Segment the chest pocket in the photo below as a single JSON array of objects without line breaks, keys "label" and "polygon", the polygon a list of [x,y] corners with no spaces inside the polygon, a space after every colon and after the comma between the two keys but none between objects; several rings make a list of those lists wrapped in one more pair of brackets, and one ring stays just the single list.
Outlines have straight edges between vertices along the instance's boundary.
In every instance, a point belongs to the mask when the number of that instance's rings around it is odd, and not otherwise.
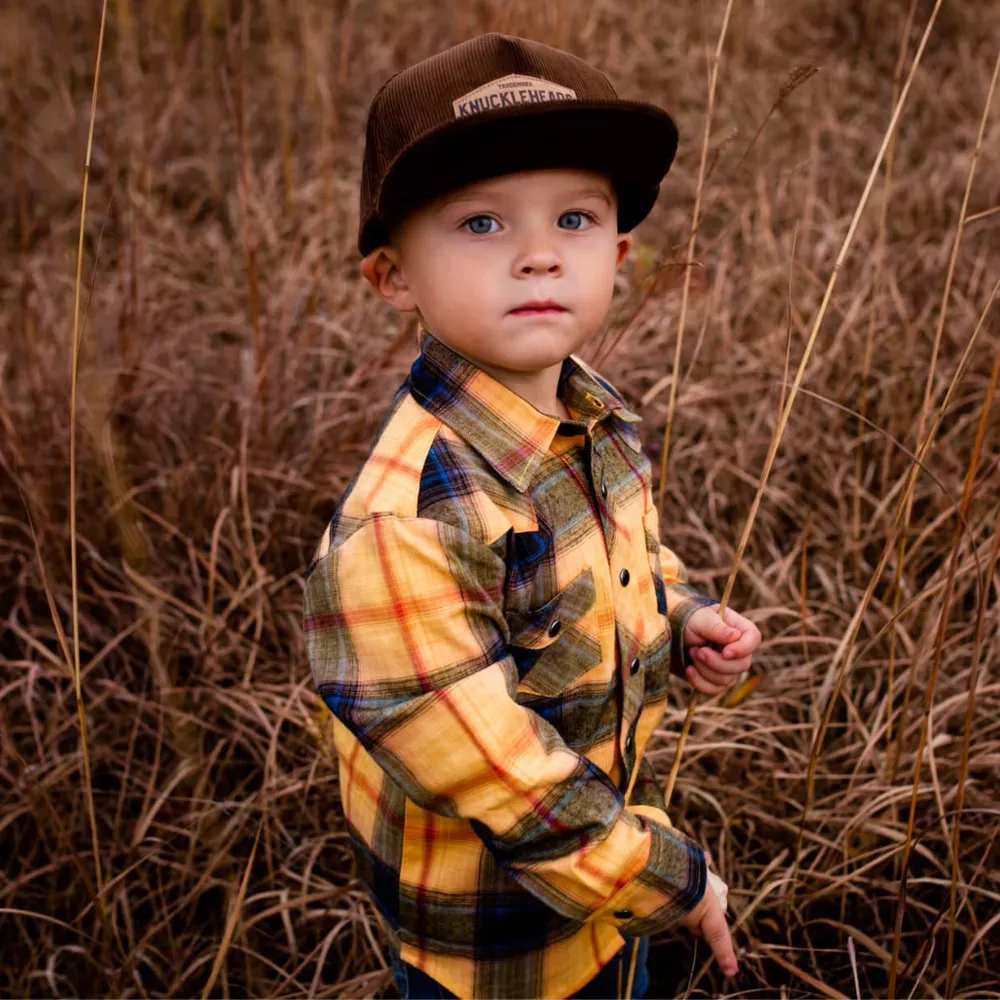
[{"label": "chest pocket", "polygon": [[592,570],[588,567],[550,600],[539,608],[523,611],[508,611],[505,616],[510,629],[509,650],[517,666],[522,691],[554,698],[601,661],[601,648],[597,639],[579,626],[580,622],[594,606],[596,594]]}]

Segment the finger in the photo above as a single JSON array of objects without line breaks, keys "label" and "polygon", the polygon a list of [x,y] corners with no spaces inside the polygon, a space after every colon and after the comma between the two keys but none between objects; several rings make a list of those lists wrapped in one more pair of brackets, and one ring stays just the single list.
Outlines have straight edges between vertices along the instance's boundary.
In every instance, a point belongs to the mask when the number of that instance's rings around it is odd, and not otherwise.
[{"label": "finger", "polygon": [[750,624],[749,628],[734,642],[728,644],[723,650],[723,656],[728,659],[734,659],[751,655],[759,646],[761,642],[761,635],[756,626]]},{"label": "finger", "polygon": [[[760,632],[756,625],[742,614],[727,607],[723,620],[731,627],[736,629],[740,634],[735,641],[742,643],[746,641],[755,641],[759,645],[761,638]],[[747,655],[744,651],[736,655]],[[752,652],[751,648],[745,652]]]},{"label": "finger", "polygon": [[754,627],[754,623],[734,609],[727,607],[724,617],[726,623],[742,632],[749,628]]},{"label": "finger", "polygon": [[734,946],[726,920],[717,901],[714,906],[709,907],[701,924],[701,930],[706,941],[709,945],[717,962],[724,973],[731,976],[735,975],[738,970]]},{"label": "finger", "polygon": [[720,651],[710,647],[701,647],[696,650],[690,650],[689,655],[693,663],[697,664],[702,672],[706,669],[710,670],[728,680],[740,673],[749,663],[752,658],[748,656],[735,660],[725,659]]},{"label": "finger", "polygon": [[717,643],[721,646],[739,639],[741,635],[741,631],[738,627],[728,624],[716,613],[706,626],[699,629],[701,635],[709,641]]},{"label": "finger", "polygon": [[702,679],[714,685],[719,685],[725,690],[736,681],[738,674],[728,674],[717,671],[710,667],[702,663],[696,661],[693,668]]},{"label": "finger", "polygon": [[738,640],[741,634],[741,629],[726,624],[714,607],[704,607],[695,612],[689,619],[685,632],[685,639],[689,634],[691,640],[698,638],[707,642],[716,642],[721,646],[726,643]]},{"label": "finger", "polygon": [[719,676],[712,679],[722,682],[729,683],[732,678],[748,669],[751,662],[751,657],[747,656],[732,660],[724,658],[722,654],[710,648],[702,647],[696,651],[692,650],[690,654],[693,662],[697,663],[701,672],[708,670]]},{"label": "finger", "polygon": [[694,687],[700,692],[707,695],[713,695],[721,693],[727,689],[728,685],[717,684],[710,681],[701,676],[697,669],[690,666],[686,672],[686,677],[689,682]]},{"label": "finger", "polygon": [[713,858],[709,849],[706,848],[702,850],[704,855],[706,866],[709,868],[711,868],[713,864]]}]

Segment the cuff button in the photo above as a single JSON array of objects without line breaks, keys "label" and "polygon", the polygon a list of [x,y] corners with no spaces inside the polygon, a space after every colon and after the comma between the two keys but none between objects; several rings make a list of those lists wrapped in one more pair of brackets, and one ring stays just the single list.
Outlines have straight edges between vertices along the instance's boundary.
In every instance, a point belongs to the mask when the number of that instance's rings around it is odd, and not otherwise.
[{"label": "cuff button", "polygon": [[634,917],[633,911],[626,909],[622,909],[614,912],[614,918],[622,920],[630,920]]}]

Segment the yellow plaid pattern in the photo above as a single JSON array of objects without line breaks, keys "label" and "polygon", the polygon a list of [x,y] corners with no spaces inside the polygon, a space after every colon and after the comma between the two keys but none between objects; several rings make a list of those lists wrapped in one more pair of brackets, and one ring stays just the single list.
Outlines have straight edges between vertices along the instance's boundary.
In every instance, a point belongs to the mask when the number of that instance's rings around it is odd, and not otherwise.
[{"label": "yellow plaid pattern", "polygon": [[360,869],[395,937],[403,957],[460,997],[568,997],[592,979],[630,937],[668,928],[699,901],[707,883],[703,851],[671,826],[643,750],[663,715],[670,672],[683,669],[682,627],[693,610],[713,602],[687,586],[683,564],[660,542],[648,462],[641,450],[634,416],[614,389],[575,355],[564,361],[559,391],[573,418],[564,422],[545,415],[432,336],[427,336],[362,469],[351,483],[318,546],[305,593],[305,634],[316,685],[333,714],[342,798]]}]

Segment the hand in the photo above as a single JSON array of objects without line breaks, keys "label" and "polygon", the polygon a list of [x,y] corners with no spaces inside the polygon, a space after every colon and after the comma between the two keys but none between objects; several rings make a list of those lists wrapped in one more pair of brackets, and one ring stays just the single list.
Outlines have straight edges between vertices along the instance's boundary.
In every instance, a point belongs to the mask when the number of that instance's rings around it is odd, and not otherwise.
[{"label": "hand", "polygon": [[[693,663],[686,671],[687,680],[699,691],[708,695],[718,694],[730,687],[739,675],[749,670],[753,653],[761,643],[761,634],[755,625],[737,612],[727,608],[724,621],[715,607],[702,607],[688,618],[683,639]],[[709,643],[717,645],[717,649],[710,648]]]},{"label": "hand", "polygon": [[709,849],[704,849],[706,869],[709,886],[714,890],[724,914],[728,911],[728,887],[716,873],[712,870],[713,866],[713,860]]},{"label": "hand", "polygon": [[[714,886],[707,883],[702,900],[679,923],[695,935],[704,937],[709,945],[718,964],[725,974],[731,976],[736,975],[738,968],[734,947],[724,912]],[[710,864],[710,857],[706,857],[706,864]]]}]

